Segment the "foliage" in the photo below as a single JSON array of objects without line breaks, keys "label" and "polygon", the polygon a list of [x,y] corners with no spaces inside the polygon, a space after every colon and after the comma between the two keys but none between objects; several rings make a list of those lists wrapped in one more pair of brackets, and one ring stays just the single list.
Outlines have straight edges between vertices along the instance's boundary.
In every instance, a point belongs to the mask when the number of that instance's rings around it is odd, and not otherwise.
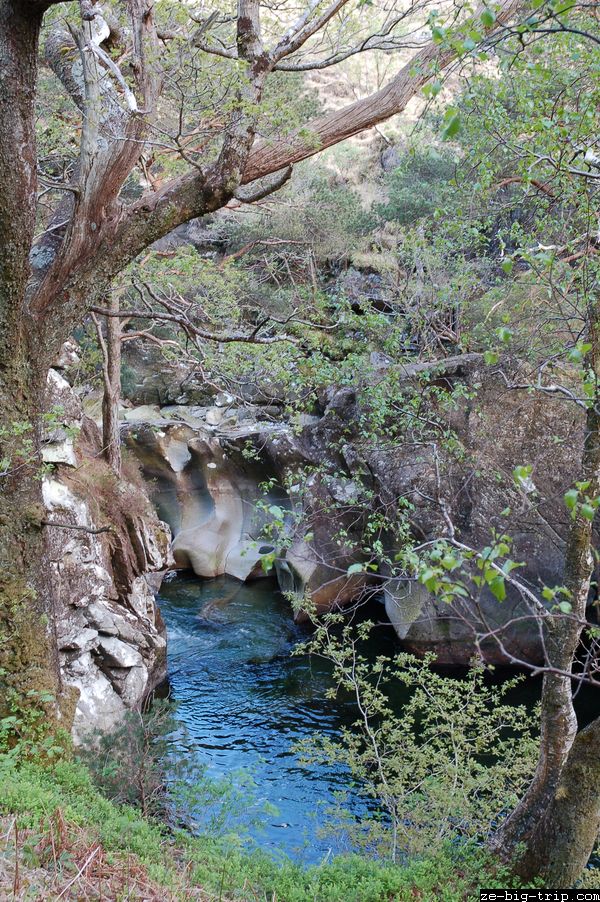
[{"label": "foliage", "polygon": [[424,149],[417,145],[408,147],[406,152],[400,157],[398,166],[386,177],[388,200],[378,208],[379,215],[386,220],[393,220],[404,226],[411,226],[424,217],[433,218],[436,211],[441,211],[450,204],[450,195],[454,186],[453,180],[458,162],[453,152],[445,148],[439,148],[434,145]]},{"label": "foliage", "polygon": [[[435,655],[421,661],[403,652],[390,659],[380,655],[373,664],[361,648],[374,625],[367,621],[355,627],[342,621],[341,615],[331,615],[319,622],[307,648],[333,662],[336,687],[330,693],[349,693],[357,705],[358,717],[352,729],[344,728],[341,741],[318,735],[300,745],[307,761],[341,762],[350,769],[358,790],[378,806],[358,822],[353,832],[366,849],[374,849],[396,861],[439,850],[450,840],[484,838],[493,824],[513,807],[532,774],[536,758],[535,725],[537,713],[509,703],[506,697],[519,681],[518,677],[494,686],[481,666],[474,665],[464,678],[446,677],[433,669]],[[400,707],[393,701],[409,689],[409,698]],[[348,828],[348,817],[341,819],[339,827]]]},{"label": "foliage", "polygon": [[215,836],[242,835],[252,827],[260,830],[260,821],[271,812],[253,798],[252,780],[237,774],[218,780],[208,776],[206,766],[202,764],[199,750],[195,749],[176,716],[176,707],[170,702],[156,699],[146,712],[127,712],[113,731],[93,733],[86,738],[85,746],[78,750],[78,755],[88,768],[96,785],[110,801],[139,808],[144,817],[159,819],[172,826],[187,824],[191,831]]},{"label": "foliage", "polygon": [[70,737],[66,733],[55,730],[48,718],[48,707],[53,704],[54,698],[49,692],[30,689],[23,695],[9,686],[2,686],[5,674],[0,669],[0,685],[3,689],[2,710],[0,720],[0,755],[8,762],[18,763],[34,759],[48,761],[63,757],[69,750],[71,743]]},{"label": "foliage", "polygon": [[[460,849],[444,848],[440,854],[415,861],[405,867],[392,866],[356,856],[346,856],[306,869],[287,861],[277,864],[261,853],[246,854],[229,843],[210,836],[193,837],[181,831],[167,832],[163,827],[144,818],[134,809],[116,804],[103,797],[94,786],[89,773],[79,761],[61,761],[49,768],[30,762],[16,766],[12,759],[0,755],[0,775],[3,791],[0,801],[0,814],[14,816],[20,828],[41,835],[57,812],[67,831],[86,831],[88,846],[99,845],[114,865],[126,855],[133,887],[138,867],[143,867],[149,878],[164,887],[165,898],[190,899],[202,888],[209,898],[293,902],[384,902],[392,898],[400,902],[411,902],[416,896],[428,902],[460,902],[478,897],[478,887],[496,883],[505,885],[508,875],[476,847]],[[38,866],[54,868],[52,856],[44,862],[38,859]]]}]

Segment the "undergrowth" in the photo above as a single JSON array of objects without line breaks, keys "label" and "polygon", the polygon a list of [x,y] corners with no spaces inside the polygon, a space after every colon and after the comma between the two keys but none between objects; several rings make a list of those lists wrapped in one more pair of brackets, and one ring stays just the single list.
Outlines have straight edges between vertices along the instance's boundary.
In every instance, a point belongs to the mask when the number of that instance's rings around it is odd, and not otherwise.
[{"label": "undergrowth", "polygon": [[506,885],[506,877],[476,847],[446,848],[433,858],[416,860],[407,866],[395,866],[356,856],[339,856],[307,869],[288,860],[277,864],[262,852],[245,852],[233,838],[197,837],[141,816],[135,809],[109,801],[94,787],[90,773],[82,762],[64,759],[45,765],[2,754],[0,758],[0,812],[3,837],[0,846],[0,897],[10,899],[69,899],[254,900],[261,902],[377,902],[385,900],[440,900],[448,902],[478,898],[478,886]]}]

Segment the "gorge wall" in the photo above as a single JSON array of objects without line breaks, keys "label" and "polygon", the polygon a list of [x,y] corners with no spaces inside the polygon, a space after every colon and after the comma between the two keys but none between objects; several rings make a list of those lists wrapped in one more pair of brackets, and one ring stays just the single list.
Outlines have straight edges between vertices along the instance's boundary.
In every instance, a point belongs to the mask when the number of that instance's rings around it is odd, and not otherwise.
[{"label": "gorge wall", "polygon": [[119,721],[125,710],[138,707],[146,695],[166,674],[166,635],[154,597],[163,572],[171,564],[169,528],[157,518],[135,466],[127,468],[123,481],[118,481],[102,459],[100,434],[96,425],[83,414],[79,400],[71,388],[59,363],[49,374],[49,407],[54,411],[43,449],[45,468],[42,487],[45,510],[45,531],[50,563],[55,625],[62,678],[77,694],[73,733],[77,741],[90,729],[106,731]]},{"label": "gorge wall", "polygon": [[[544,584],[560,584],[568,515],[562,496],[573,480],[573,447],[580,446],[582,423],[572,405],[537,393],[510,389],[504,374],[490,372],[479,355],[464,355],[436,363],[396,368],[400,393],[416,392],[424,373],[438,382],[442,392],[461,385],[460,399],[435,413],[459,439],[461,453],[450,453],[441,443],[423,442],[408,428],[401,441],[387,444],[361,435],[368,385],[323,390],[317,414],[304,417],[299,428],[261,418],[261,412],[226,396],[206,406],[148,406],[127,411],[127,443],[140,460],[160,514],[173,529],[175,562],[205,578],[225,573],[244,579],[262,576],[261,560],[275,548],[278,553],[276,568],[282,590],[295,594],[302,618],[302,601],[307,591],[318,611],[347,606],[367,590],[383,592],[387,614],[405,647],[420,654],[433,650],[441,663],[464,665],[476,651],[493,664],[541,657],[540,626],[520,593],[512,587],[502,603],[487,589],[451,606],[441,602],[412,579],[390,579],[383,568],[377,573],[347,572],[351,565],[365,560],[363,537],[366,519],[375,508],[398,513],[401,499],[411,501],[410,528],[414,538],[424,543],[448,534],[449,520],[463,543],[474,548],[485,548],[494,534],[510,533],[513,559],[523,563],[518,577],[538,594]],[[272,506],[285,523],[285,549],[263,536]],[[528,485],[515,482],[513,469],[524,464],[533,467]],[[271,479],[280,486],[265,492],[263,484]],[[393,543],[385,551],[393,555]]]}]

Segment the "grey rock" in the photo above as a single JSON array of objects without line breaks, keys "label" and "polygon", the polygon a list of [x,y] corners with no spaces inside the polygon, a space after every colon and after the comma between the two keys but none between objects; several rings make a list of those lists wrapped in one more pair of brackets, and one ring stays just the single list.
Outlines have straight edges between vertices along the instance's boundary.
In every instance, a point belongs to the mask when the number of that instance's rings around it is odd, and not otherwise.
[{"label": "grey rock", "polygon": [[128,668],[142,665],[143,661],[141,654],[132,646],[122,641],[116,637],[100,635],[98,643],[98,649],[108,666],[122,668]]}]

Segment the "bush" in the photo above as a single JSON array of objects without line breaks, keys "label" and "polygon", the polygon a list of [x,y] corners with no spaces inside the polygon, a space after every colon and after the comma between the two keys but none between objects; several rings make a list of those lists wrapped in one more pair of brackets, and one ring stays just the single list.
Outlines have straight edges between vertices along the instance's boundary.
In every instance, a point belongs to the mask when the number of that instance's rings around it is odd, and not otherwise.
[{"label": "bush", "polygon": [[507,703],[506,696],[520,678],[491,686],[482,665],[474,666],[462,680],[445,676],[432,669],[433,655],[422,661],[410,655],[380,656],[375,664],[360,654],[360,643],[366,639],[373,624],[363,622],[356,631],[348,624],[337,630],[338,615],[333,615],[333,623],[321,622],[308,646],[332,662],[339,690],[357,700],[360,716],[351,729],[343,729],[341,742],[319,734],[299,746],[304,760],[343,764],[352,773],[358,790],[370,803],[370,813],[358,819],[349,816],[342,803],[330,813],[332,821],[325,829],[349,834],[356,845],[399,862],[423,855],[441,854],[445,844],[484,839],[495,822],[514,807],[533,772],[537,756],[536,713]]},{"label": "bush", "polygon": [[413,225],[418,220],[424,217],[431,217],[436,209],[442,207],[448,196],[451,181],[454,177],[457,160],[451,152],[433,147],[425,149],[411,149],[402,157],[397,168],[392,171],[387,178],[388,202],[377,209],[384,220],[393,220],[403,225]]}]

